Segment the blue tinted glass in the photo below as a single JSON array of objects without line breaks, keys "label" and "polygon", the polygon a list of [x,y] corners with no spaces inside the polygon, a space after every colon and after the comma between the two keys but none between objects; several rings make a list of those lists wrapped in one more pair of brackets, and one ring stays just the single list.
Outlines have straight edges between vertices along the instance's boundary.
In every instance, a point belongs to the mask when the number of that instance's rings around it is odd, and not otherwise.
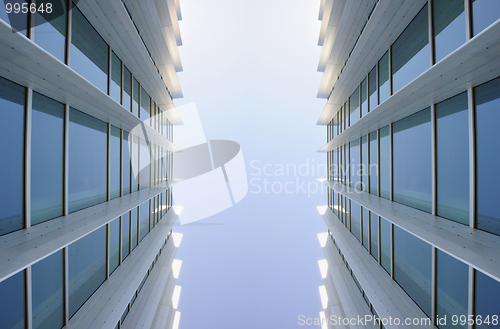
[{"label": "blue tinted glass", "polygon": [[120,159],[120,151],[121,147],[120,142],[120,129],[119,129],[111,125],[110,134],[110,138],[109,142],[110,148],[109,157],[110,155],[110,168],[109,172],[110,176],[110,195],[111,199],[115,198],[120,196],[120,170],[121,166]]},{"label": "blue tinted glass", "polygon": [[147,144],[146,140],[141,138],[140,141],[140,152],[139,150],[140,157],[140,161],[139,166],[140,170],[139,177],[139,181],[140,189],[142,189],[150,186],[151,170],[151,161],[149,145]]},{"label": "blue tinted glass", "polygon": [[351,209],[350,213],[351,217],[351,231],[358,241],[361,241],[361,208],[359,204],[351,200]]},{"label": "blue tinted glass", "polygon": [[500,200],[500,191],[497,186],[500,186],[500,173],[496,170],[492,170],[492,164],[500,163],[500,146],[495,138],[497,129],[500,125],[500,77],[475,88],[475,95],[477,111],[476,115],[477,133],[477,200],[478,214],[477,225],[479,229],[495,234],[500,235],[500,215],[498,211],[498,200]]},{"label": "blue tinted glass", "polygon": [[437,262],[437,314],[439,318],[443,318],[444,316],[448,319],[446,325],[441,324],[438,328],[461,328],[466,329],[467,325],[460,325],[460,322],[454,326],[451,320],[454,315],[459,317],[462,315],[467,316],[468,312],[468,266],[460,261],[439,250],[438,249]]},{"label": "blue tinted glass", "polygon": [[18,329],[25,328],[24,313],[24,271],[21,271],[0,283],[0,301],[0,319],[2,319],[0,325],[2,329]]},{"label": "blue tinted glass", "polygon": [[22,208],[22,204],[23,158],[23,136],[24,106],[25,88],[0,77],[0,111],[2,118],[0,122],[0,138],[6,142],[0,143],[0,168],[2,169],[0,175],[0,182],[2,186],[0,193],[0,236],[23,228]]},{"label": "blue tinted glass", "polygon": [[[7,14],[6,8],[6,4],[9,3],[13,3],[11,4],[17,3],[21,4],[25,1],[22,2],[18,1],[3,1],[5,2],[1,5],[0,6],[0,18],[5,21],[8,25],[12,25],[14,27],[14,31],[21,33],[21,34],[26,36],[26,30],[28,25],[27,22],[27,15],[17,15],[14,13],[16,12],[11,12],[11,14]],[[10,19],[11,18],[13,18],[13,21],[11,24]],[[13,17],[14,14],[15,16]]]},{"label": "blue tinted glass", "polygon": [[367,88],[368,88],[367,82],[367,78],[365,78],[361,83],[361,108],[362,116],[365,116],[368,112],[368,92]]},{"label": "blue tinted glass", "polygon": [[500,2],[497,0],[473,0],[473,23],[474,35],[478,34],[500,18]]},{"label": "blue tinted glass", "polygon": [[360,163],[360,140],[358,139],[350,143],[350,186],[352,186],[361,191]]},{"label": "blue tinted glass", "polygon": [[130,213],[128,212],[121,216],[122,224],[122,238],[121,236],[122,242],[122,260],[123,260],[129,255],[130,239]]},{"label": "blue tinted glass", "polygon": [[369,154],[370,159],[369,160],[370,186],[370,192],[378,196],[378,144],[377,133],[376,131],[369,134],[370,151]]},{"label": "blue tinted glass", "polygon": [[147,124],[152,125],[150,121],[151,113],[150,97],[149,96],[146,92],[141,85],[140,91],[141,89],[140,100],[141,104],[140,111],[140,116],[141,120]]},{"label": "blue tinted glass", "polygon": [[147,201],[140,205],[139,210],[140,221],[140,225],[139,229],[140,235],[139,241],[143,241],[142,240],[149,232],[149,214],[150,210],[149,205],[149,201]]},{"label": "blue tinted glass", "polygon": [[32,265],[32,296],[33,318],[33,328],[38,329],[43,329],[62,328],[64,319],[63,308],[63,252],[61,250],[48,257]]},{"label": "blue tinted glass", "polygon": [[360,117],[360,104],[359,100],[360,94],[359,86],[350,97],[349,99],[350,115],[350,124],[351,126],[356,123],[359,119]]},{"label": "blue tinted glass", "polygon": [[131,165],[130,154],[130,148],[131,146],[129,140],[130,136],[128,132],[124,131],[123,130],[122,153],[122,158],[123,156],[122,162],[122,185],[123,195],[130,193],[130,169]]},{"label": "blue tinted glass", "polygon": [[[57,11],[53,11],[52,13],[47,13],[47,11],[42,12],[37,11],[35,15],[35,43],[36,43],[62,62],[64,62],[65,56],[66,17],[66,15],[60,15],[61,12]],[[61,6],[60,8],[66,12],[66,4],[64,0],[57,3]],[[37,1],[37,3],[41,3],[41,1]]]},{"label": "blue tinted glass", "polygon": [[430,109],[425,109],[393,124],[393,161],[394,167],[393,171],[394,183],[394,201],[431,213],[432,193],[432,187],[431,136]]},{"label": "blue tinted glass", "polygon": [[381,264],[386,271],[391,275],[391,223],[384,218],[380,217],[380,237],[381,259]]},{"label": "blue tinted glass", "polygon": [[119,103],[121,102],[121,90],[122,68],[122,62],[114,52],[112,52],[111,61],[111,68],[110,91],[110,95],[113,99]]},{"label": "blue tinted glass", "polygon": [[6,11],[6,7],[4,6],[0,6],[0,19],[1,19],[9,25],[10,25],[10,21],[8,15]]},{"label": "blue tinted glass", "polygon": [[69,245],[68,269],[69,281],[69,312],[71,318],[76,312],[106,279],[106,225],[97,230]]},{"label": "blue tinted glass", "polygon": [[137,81],[134,76],[133,80],[133,84],[132,89],[133,89],[132,106],[132,111],[138,118],[139,116],[139,85],[138,81]]},{"label": "blue tinted glass", "polygon": [[368,92],[369,96],[369,109],[370,111],[375,108],[378,104],[377,82],[377,78],[376,74],[377,68],[376,66],[368,73],[369,85],[368,83],[369,88]]},{"label": "blue tinted glass", "polygon": [[70,108],[69,129],[69,212],[73,212],[102,202],[106,201],[107,197],[106,181],[107,179],[107,124],[77,110]]},{"label": "blue tinted glass", "polygon": [[390,91],[389,70],[389,56],[387,51],[379,61],[378,79],[378,83],[380,102],[381,103],[387,99],[390,95]]},{"label": "blue tinted glass", "polygon": [[399,90],[418,76],[430,67],[429,55],[428,14],[428,5],[426,4],[398,38],[392,46],[393,89],[394,93]]},{"label": "blue tinted glass", "polygon": [[[481,316],[483,323],[481,326],[476,326],[477,329],[499,328],[500,305],[498,302],[498,297],[500,294],[500,282],[486,275],[479,271],[476,271],[477,275],[476,280],[476,315]],[[486,318],[488,317],[490,323],[486,323]]]},{"label": "blue tinted glass", "polygon": [[364,247],[368,250],[369,250],[369,236],[370,230],[369,225],[370,221],[369,214],[369,210],[363,207],[362,210],[362,243]]},{"label": "blue tinted glass", "polygon": [[132,183],[131,191],[133,192],[138,190],[138,183],[137,179],[139,174],[139,138],[136,136],[132,136],[132,148],[131,161],[132,165],[131,166],[132,173],[131,178],[131,185]]},{"label": "blue tinted glass", "polygon": [[378,260],[378,251],[379,239],[378,235],[379,227],[378,228],[379,222],[378,217],[375,213],[370,213],[370,231],[371,249],[370,251],[372,256],[377,260]]},{"label": "blue tinted glass", "polygon": [[390,199],[390,162],[391,158],[390,151],[390,133],[389,126],[380,129],[380,169],[380,194],[383,198]]},{"label": "blue tinted glass", "polygon": [[468,106],[467,93],[465,92],[436,105],[437,129],[437,192],[438,194],[437,215],[468,225],[469,223],[469,148],[468,125]]},{"label": "blue tinted glass", "polygon": [[136,207],[131,210],[131,249],[133,250],[138,244],[138,207]]},{"label": "blue tinted glass", "polygon": [[33,98],[31,152],[31,224],[34,225],[59,216],[63,215],[63,127],[64,105],[40,94],[33,92]]},{"label": "blue tinted glass", "polygon": [[72,68],[83,77],[102,91],[107,94],[108,47],[105,42],[75,5],[73,6],[72,13],[71,61],[70,62]]},{"label": "blue tinted glass", "polygon": [[368,161],[368,136],[366,135],[361,138],[361,169],[360,167],[361,177],[362,189],[363,191],[367,191],[369,186],[368,179],[368,170],[369,166]]},{"label": "blue tinted glass", "polygon": [[432,248],[430,245],[409,233],[394,225],[394,277],[396,281],[427,315],[431,315],[431,276],[432,254]]},{"label": "blue tinted glass", "polygon": [[132,97],[131,99],[132,91],[132,77],[130,72],[125,65],[124,67],[123,65],[123,91],[122,95],[123,101],[123,105],[127,110],[131,110],[131,105]]},{"label": "blue tinted glass", "polygon": [[465,25],[464,4],[464,0],[435,0],[432,2],[433,8],[434,34],[435,40],[435,50],[436,62],[440,61],[450,53],[462,45],[465,41]]},{"label": "blue tinted glass", "polygon": [[119,263],[120,236],[120,218],[117,218],[109,223],[109,273],[111,273],[118,267]]}]

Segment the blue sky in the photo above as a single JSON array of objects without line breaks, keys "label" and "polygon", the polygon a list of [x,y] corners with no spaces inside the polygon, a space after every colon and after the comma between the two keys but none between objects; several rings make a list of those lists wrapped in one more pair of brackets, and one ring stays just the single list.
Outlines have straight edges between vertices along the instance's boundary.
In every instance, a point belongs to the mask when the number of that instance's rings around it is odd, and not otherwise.
[{"label": "blue sky", "polygon": [[[318,186],[315,179],[326,175],[317,173],[317,166],[326,163],[326,156],[315,151],[326,143],[326,127],[315,126],[326,101],[316,97],[322,74],[316,71],[321,48],[317,45],[320,23],[318,20],[319,0],[312,1],[285,0],[181,0],[183,20],[180,23],[183,46],[179,48],[184,71],[178,74],[185,98],[174,102],[179,105],[195,102],[204,128],[207,139],[227,139],[240,143],[247,169],[249,192],[243,200],[228,210],[188,226],[174,225],[174,231],[185,233],[176,258],[184,260],[178,282],[182,290],[178,309],[181,313],[180,329],[203,328],[298,328],[298,316],[317,317],[322,310],[317,286],[322,285],[317,260],[324,258],[316,234],[327,230],[315,207],[326,204],[326,193],[315,192]],[[302,172],[280,174],[280,166],[302,168]],[[277,193],[288,182],[288,192]],[[269,194],[265,192],[264,179],[266,179]],[[261,170],[268,164],[266,175]]]}]

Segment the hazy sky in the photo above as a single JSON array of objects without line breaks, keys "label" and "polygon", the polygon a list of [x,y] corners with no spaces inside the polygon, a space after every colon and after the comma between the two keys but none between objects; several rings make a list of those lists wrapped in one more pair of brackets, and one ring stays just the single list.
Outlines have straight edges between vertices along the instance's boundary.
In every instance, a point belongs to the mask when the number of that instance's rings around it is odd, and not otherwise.
[{"label": "hazy sky", "polygon": [[[221,213],[187,226],[175,225],[174,231],[183,232],[184,236],[176,258],[183,260],[178,284],[183,286],[178,309],[181,313],[180,329],[239,328],[299,328],[297,316],[318,317],[321,307],[318,288],[322,283],[317,261],[324,258],[316,234],[328,230],[315,207],[326,204],[326,193],[319,194],[316,179],[326,175],[317,173],[317,166],[326,164],[326,156],[315,151],[326,143],[326,128],[315,125],[326,101],[316,98],[321,76],[317,69],[321,48],[317,46],[320,24],[318,20],[319,1],[279,0],[181,0],[182,20],[180,25],[183,42],[180,53],[184,71],[178,74],[185,99],[175,100],[176,105],[196,103],[207,139],[226,139],[238,142],[241,146],[246,165],[250,191],[241,202]],[[287,182],[288,192],[273,193],[284,187]],[[289,171],[279,172],[288,165]],[[262,171],[267,163],[266,174]]]}]

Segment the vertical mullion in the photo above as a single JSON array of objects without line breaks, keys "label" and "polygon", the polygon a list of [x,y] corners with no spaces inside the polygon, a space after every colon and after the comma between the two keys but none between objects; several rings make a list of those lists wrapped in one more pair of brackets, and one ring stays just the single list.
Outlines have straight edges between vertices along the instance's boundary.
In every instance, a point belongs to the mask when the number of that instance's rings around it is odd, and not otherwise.
[{"label": "vertical mullion", "polygon": [[431,260],[432,258],[431,271],[431,319],[432,323],[435,327],[436,324],[437,308],[437,259],[438,261],[437,252],[438,252],[437,248],[433,246],[432,249],[432,255]]},{"label": "vertical mullion", "polygon": [[435,63],[435,47],[434,28],[434,23],[433,18],[434,14],[433,9],[433,4],[434,0],[428,0],[428,29],[429,51],[429,58],[430,66],[434,65]]},{"label": "vertical mullion", "polygon": [[71,53],[72,25],[72,0],[66,0],[67,13],[66,16],[66,28],[65,49],[65,64],[69,66],[70,66]]},{"label": "vertical mullion", "polygon": [[32,318],[33,320],[32,301],[32,268],[33,267],[29,266],[25,269],[25,308],[26,312],[25,313],[25,328],[28,329],[32,329],[33,327]]},{"label": "vertical mullion", "polygon": [[390,223],[390,261],[391,277],[394,281],[394,224],[392,223]]},{"label": "vertical mullion", "polygon": [[108,67],[107,74],[107,95],[110,95],[111,83],[111,71],[112,57],[111,46],[108,45],[108,54],[107,63]]},{"label": "vertical mullion", "polygon": [[132,251],[132,222],[133,224],[132,215],[132,211],[129,211],[129,217],[128,215],[129,221],[129,254],[128,252],[129,256]]},{"label": "vertical mullion", "polygon": [[394,173],[393,175],[394,170],[393,165],[394,167],[393,154],[393,148],[394,150],[393,143],[393,124],[392,122],[389,126],[389,144],[390,148],[389,153],[390,158],[389,165],[389,178],[390,200],[394,202]]},{"label": "vertical mullion", "polygon": [[27,38],[34,42],[35,40],[35,28],[34,30],[35,24],[35,13],[31,13],[30,9],[29,8],[32,3],[35,3],[35,0],[27,0],[28,7],[27,18],[27,29],[26,34]]},{"label": "vertical mullion", "polygon": [[107,122],[107,161],[106,159],[107,173],[106,185],[107,191],[107,201],[111,201],[111,193],[110,188],[111,190],[111,182],[110,184],[111,176],[111,167],[110,163],[111,149],[111,141],[110,143],[111,137],[111,124]]},{"label": "vertical mullion", "polygon": [[378,233],[377,237],[378,237],[378,258],[379,265],[382,266],[382,262],[381,257],[382,259],[381,244],[381,217],[377,215],[377,219]]},{"label": "vertical mullion", "polygon": [[466,36],[466,41],[471,40],[474,34],[473,27],[472,1],[470,0],[464,0],[464,4],[465,8],[464,9]]},{"label": "vertical mullion", "polygon": [[23,185],[24,220],[24,227],[27,228],[31,227],[31,152],[32,130],[32,102],[33,92],[32,88],[25,88],[25,106],[24,137],[24,172]]},{"label": "vertical mullion", "polygon": [[[469,266],[468,277],[468,315],[476,315],[475,305],[476,295],[475,297],[476,291],[475,287],[476,277],[476,270],[471,266]],[[467,329],[473,329],[474,325],[469,324]]]},{"label": "vertical mullion", "polygon": [[109,277],[110,273],[110,263],[109,259],[110,255],[110,223],[109,223],[107,224],[106,225],[106,281]]},{"label": "vertical mullion", "polygon": [[366,86],[367,92],[367,112],[368,114],[371,110],[370,97],[370,74],[367,74],[366,78],[367,80],[367,88]]},{"label": "vertical mullion", "polygon": [[119,260],[118,265],[120,266],[122,262],[122,250],[123,238],[122,240],[123,226],[122,222],[123,220],[123,216],[120,216],[119,219],[119,250],[118,252],[119,256]]},{"label": "vertical mullion", "polygon": [[119,196],[122,197],[123,195],[123,129],[120,129],[120,148],[119,155],[120,153],[119,160],[119,169],[120,173],[119,180],[119,190],[120,188]]},{"label": "vertical mullion", "polygon": [[379,198],[381,195],[381,185],[380,172],[381,174],[380,165],[381,161],[380,160],[380,129],[377,129],[377,191]]},{"label": "vertical mullion", "polygon": [[438,201],[437,192],[437,174],[438,176],[437,167],[437,160],[438,162],[437,153],[437,126],[436,107],[434,103],[431,106],[431,167],[432,173],[431,177],[432,181],[432,215],[437,215],[437,205]]},{"label": "vertical mullion", "polygon": [[392,46],[390,46],[389,49],[388,55],[389,79],[390,94],[392,97],[393,93],[393,77],[392,58]]},{"label": "vertical mullion", "polygon": [[123,99],[124,81],[124,65],[122,60],[120,63],[120,98],[120,103],[123,107]]},{"label": "vertical mullion", "polygon": [[63,214],[68,216],[69,212],[69,122],[70,106],[67,104],[65,104],[64,121],[63,130],[64,128],[63,147]]},{"label": "vertical mullion", "polygon": [[64,269],[63,273],[64,277],[64,287],[63,291],[64,295],[64,300],[63,304],[64,310],[64,325],[67,325],[69,321],[69,262],[68,264],[69,256],[69,249],[67,245],[63,250],[64,264],[63,262]]},{"label": "vertical mullion", "polygon": [[469,136],[469,227],[476,228],[477,200],[477,154],[476,125],[476,114],[474,94],[474,88],[467,88],[468,100],[468,114]]}]

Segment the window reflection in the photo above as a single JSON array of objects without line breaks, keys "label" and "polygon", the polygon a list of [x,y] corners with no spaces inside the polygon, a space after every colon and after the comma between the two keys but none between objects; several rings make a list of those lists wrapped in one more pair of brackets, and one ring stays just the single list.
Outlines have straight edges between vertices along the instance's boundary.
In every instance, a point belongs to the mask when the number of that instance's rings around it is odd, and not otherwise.
[{"label": "window reflection", "polygon": [[119,259],[120,237],[120,218],[117,218],[109,223],[109,272],[110,274],[118,267],[119,263]]},{"label": "window reflection", "polygon": [[130,212],[128,212],[121,216],[122,237],[121,235],[122,245],[122,260],[123,260],[129,255],[130,241]]},{"label": "window reflection", "polygon": [[120,170],[121,166],[120,159],[120,151],[121,147],[120,142],[120,129],[119,129],[111,125],[110,134],[109,144],[110,146],[110,150],[109,154],[110,158],[110,166],[109,170],[110,178],[110,198],[112,199],[116,198],[120,196]]},{"label": "window reflection", "polygon": [[[47,51],[62,62],[65,62],[65,49],[66,27],[66,15],[60,15],[61,12],[57,11],[53,11],[52,13],[42,12],[37,11],[35,15],[35,43],[37,44]],[[57,5],[66,13],[66,1],[60,1]],[[36,4],[47,3],[42,1],[38,0]]]},{"label": "window reflection", "polygon": [[361,190],[361,178],[359,174],[360,166],[360,140],[358,139],[350,143],[350,186],[351,186],[357,189]]},{"label": "window reflection", "polygon": [[381,260],[381,264],[387,273],[391,274],[391,223],[384,218],[380,217],[380,238]]},{"label": "window reflection", "polygon": [[25,293],[24,286],[24,271],[20,271],[20,272],[1,282],[0,283],[0,301],[0,316],[2,329],[10,329],[25,328],[24,313],[24,297]]},{"label": "window reflection", "polygon": [[462,45],[465,41],[465,25],[464,4],[464,0],[435,0],[432,2],[433,10],[434,36],[435,38],[435,57],[436,62],[440,61],[450,53]]},{"label": "window reflection", "polygon": [[350,97],[349,99],[350,115],[350,127],[354,124],[359,120],[360,116],[360,105],[359,98],[360,96],[359,91],[359,86]]},{"label": "window reflection", "polygon": [[149,229],[150,211],[149,201],[147,201],[140,205],[139,210],[140,221],[139,226],[139,230],[140,236],[139,241],[142,241],[145,236],[149,233]]},{"label": "window reflection", "polygon": [[350,210],[351,220],[351,233],[355,236],[358,241],[361,241],[361,208],[359,204],[351,200],[350,202],[351,206],[351,212]]},{"label": "window reflection", "polygon": [[[476,327],[476,329],[481,329],[498,328],[498,322],[492,324],[494,315],[498,321],[498,319],[500,312],[500,305],[498,302],[498,297],[500,294],[500,282],[486,275],[479,271],[476,271],[477,275],[476,280],[476,297],[475,299],[476,315],[481,317],[483,321],[482,325]],[[490,322],[488,325],[484,320],[489,316]]]},{"label": "window reflection", "polygon": [[500,18],[500,2],[496,0],[472,0],[473,10],[473,23],[474,35],[478,34]]},{"label": "window reflection", "polygon": [[379,61],[378,72],[378,82],[379,94],[380,104],[384,101],[390,96],[389,65],[389,56],[387,51]]},{"label": "window reflection", "polygon": [[369,73],[368,75],[369,83],[369,92],[368,90],[369,96],[369,109],[370,111],[374,109],[378,104],[377,82],[377,73],[376,75],[377,69],[376,65]]},{"label": "window reflection", "polygon": [[112,50],[111,59],[111,68],[110,91],[110,95],[116,102],[121,103],[121,91],[122,67],[122,63],[116,54]]},{"label": "window reflection", "polygon": [[380,148],[380,169],[380,196],[389,200],[390,196],[390,161],[391,157],[390,150],[390,132],[389,125],[385,127],[380,129],[380,140],[379,144]]}]

